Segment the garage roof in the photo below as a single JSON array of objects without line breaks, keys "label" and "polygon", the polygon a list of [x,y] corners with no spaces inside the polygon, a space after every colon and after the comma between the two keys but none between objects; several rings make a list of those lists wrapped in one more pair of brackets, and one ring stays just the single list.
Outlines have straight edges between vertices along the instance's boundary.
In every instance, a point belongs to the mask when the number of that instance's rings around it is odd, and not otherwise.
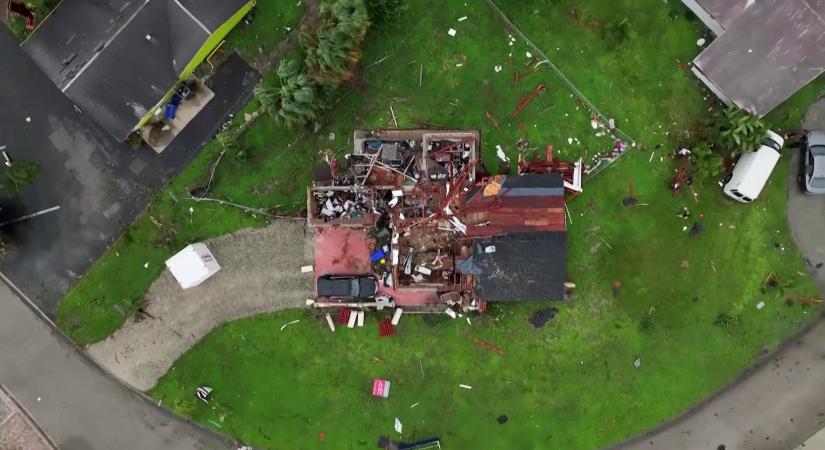
[{"label": "garage roof", "polygon": [[742,14],[706,49],[694,60],[695,68],[717,94],[749,112],[761,116],[769,112],[825,70],[825,0],[762,0],[753,4]]}]

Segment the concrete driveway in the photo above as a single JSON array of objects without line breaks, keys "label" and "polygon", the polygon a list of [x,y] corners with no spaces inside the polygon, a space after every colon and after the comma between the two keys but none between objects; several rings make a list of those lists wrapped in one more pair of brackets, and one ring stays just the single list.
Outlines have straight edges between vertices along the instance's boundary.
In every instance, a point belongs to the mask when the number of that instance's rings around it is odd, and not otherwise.
[{"label": "concrete driveway", "polygon": [[103,372],[78,352],[60,335],[33,313],[4,283],[0,282],[0,383],[13,393],[19,403],[39,424],[60,450],[211,450],[236,448],[229,441],[197,426],[187,423],[130,390]]},{"label": "concrete driveway", "polygon": [[[775,352],[741,375],[739,379],[706,401],[674,420],[642,436],[632,439],[616,448],[625,450],[657,449],[676,450],[711,449],[718,450],[778,450],[795,448],[825,426],[825,389],[822,384],[825,371],[825,320],[822,315],[798,335],[787,341]],[[803,193],[796,182],[799,166],[799,149],[793,149],[789,175],[788,220],[794,239],[804,253],[809,272],[815,279],[820,292],[825,292],[825,196],[810,196]]]}]

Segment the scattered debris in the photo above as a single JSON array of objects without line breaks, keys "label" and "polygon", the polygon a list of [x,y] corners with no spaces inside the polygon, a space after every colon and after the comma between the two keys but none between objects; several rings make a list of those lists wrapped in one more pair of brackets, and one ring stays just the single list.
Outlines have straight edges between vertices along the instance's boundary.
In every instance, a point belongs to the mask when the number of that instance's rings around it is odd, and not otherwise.
[{"label": "scattered debris", "polygon": [[378,379],[374,379],[373,385],[372,396],[377,397],[388,398],[391,384],[390,380]]},{"label": "scattered debris", "polygon": [[633,365],[635,368],[639,368],[641,365],[641,359],[642,358],[638,357],[633,361]]},{"label": "scattered debris", "polygon": [[419,404],[419,402],[417,402],[413,404],[410,407],[411,409],[417,407]]},{"label": "scattered debris", "polygon": [[394,327],[390,318],[383,318],[378,321],[379,337],[390,337],[394,335]]},{"label": "scattered debris", "polygon": [[301,322],[300,321],[300,319],[298,319],[285,323],[280,329],[280,331],[282,331],[287,327],[290,325]]},{"label": "scattered debris", "polygon": [[488,349],[500,355],[505,355],[504,351],[498,347],[486,341],[476,338],[474,338],[473,341],[475,344],[483,347]]},{"label": "scattered debris", "polygon": [[401,422],[398,418],[395,418],[394,427],[395,431],[400,434],[401,432],[402,434],[403,426]]},{"label": "scattered debris", "polygon": [[331,314],[327,313],[325,314],[325,318],[329,327],[332,332],[334,332],[336,328],[331,316]]},{"label": "scattered debris", "polygon": [[197,398],[205,402],[205,403],[209,403],[209,397],[211,396],[213,389],[207,386],[202,386],[197,388],[196,389],[195,394]]},{"label": "scattered debris", "polygon": [[456,36],[457,32],[455,29],[451,28],[447,31],[448,35],[452,37]]},{"label": "scattered debris", "polygon": [[765,307],[765,303],[764,301],[760,301],[756,306],[757,309],[760,310]]},{"label": "scattered debris", "polygon": [[313,265],[306,265],[301,267],[301,273],[310,273],[314,271],[314,269]]},{"label": "scattered debris", "polygon": [[536,328],[540,328],[544,326],[549,320],[553,319],[558,312],[558,309],[554,307],[544,308],[536,312],[528,321]]},{"label": "scattered debris", "polygon": [[472,388],[472,386],[464,384],[459,384],[459,387],[464,389],[471,390]]},{"label": "scattered debris", "polygon": [[786,299],[793,301],[806,304],[819,304],[823,303],[823,299],[821,297],[809,296],[790,296]]}]

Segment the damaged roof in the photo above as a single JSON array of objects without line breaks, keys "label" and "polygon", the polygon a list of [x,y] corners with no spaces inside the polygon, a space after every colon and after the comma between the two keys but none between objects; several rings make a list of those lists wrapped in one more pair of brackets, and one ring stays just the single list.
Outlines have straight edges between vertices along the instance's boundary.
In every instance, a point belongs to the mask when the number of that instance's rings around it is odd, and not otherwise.
[{"label": "damaged roof", "polygon": [[470,221],[467,233],[469,237],[494,236],[509,233],[557,231],[566,231],[564,180],[561,174],[553,173],[551,174],[526,174],[518,176],[507,176],[501,184],[501,189],[494,195],[484,196],[484,188],[477,188],[468,195],[467,208],[482,216]]},{"label": "damaged roof", "polygon": [[825,0],[762,0],[751,5],[706,49],[694,61],[694,71],[721,97],[754,114],[763,116],[822,73],[825,69]]},{"label": "damaged roof", "polygon": [[[474,274],[477,282],[474,292],[486,301],[495,302],[508,302],[554,300],[562,300],[564,296],[566,250],[566,232],[533,232],[529,233],[516,233],[488,238],[475,238],[473,255],[465,264],[459,264],[459,271]],[[486,252],[490,246],[494,246],[494,251]]]},{"label": "damaged roof", "polygon": [[62,92],[118,140],[124,140],[139,122],[175,84],[211,34],[246,4],[245,0],[64,0],[23,45],[23,49]]}]

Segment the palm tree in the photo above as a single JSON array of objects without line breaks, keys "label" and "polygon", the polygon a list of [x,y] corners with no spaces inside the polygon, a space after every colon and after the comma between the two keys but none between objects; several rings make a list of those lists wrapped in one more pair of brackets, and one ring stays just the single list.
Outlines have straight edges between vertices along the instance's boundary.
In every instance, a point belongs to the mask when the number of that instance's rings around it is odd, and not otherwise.
[{"label": "palm tree", "polygon": [[322,3],[320,7],[321,17],[321,25],[315,34],[307,34],[302,36],[301,43],[307,54],[305,61],[310,77],[320,84],[336,84],[351,78],[353,74],[353,69],[361,57],[360,46],[366,34],[370,24],[367,11],[363,0],[336,0]]}]

